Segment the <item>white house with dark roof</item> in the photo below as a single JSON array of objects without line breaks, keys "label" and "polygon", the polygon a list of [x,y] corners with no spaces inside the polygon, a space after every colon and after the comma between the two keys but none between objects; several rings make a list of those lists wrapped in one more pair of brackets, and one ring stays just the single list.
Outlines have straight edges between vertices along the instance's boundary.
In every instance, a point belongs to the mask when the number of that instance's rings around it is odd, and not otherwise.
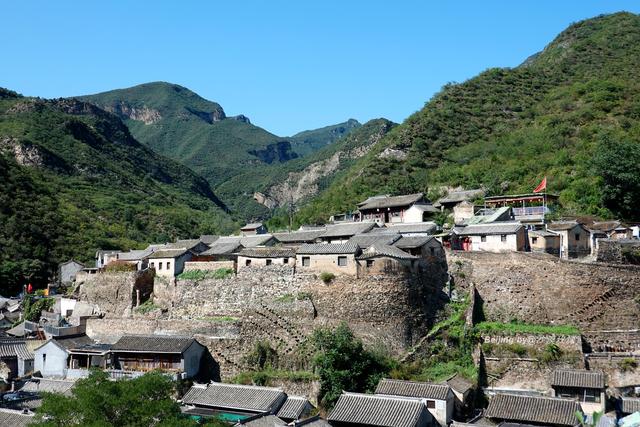
[{"label": "white house with dark roof", "polygon": [[423,399],[426,407],[430,413],[440,426],[446,426],[451,423],[454,411],[455,403],[455,396],[450,387],[446,384],[436,384],[421,382],[407,381],[388,379],[382,379],[378,384],[374,394],[384,396],[396,396],[420,399]]},{"label": "white house with dark roof", "polygon": [[423,193],[417,193],[415,194],[396,196],[383,195],[370,197],[364,201],[358,204],[358,217],[360,221],[373,221],[379,224],[398,223],[416,223],[423,222],[429,217],[435,213],[440,212],[425,198]]},{"label": "white house with dark roof", "polygon": [[187,378],[192,378],[199,373],[201,360],[207,349],[195,339],[190,337],[169,335],[124,335],[116,343],[111,346],[110,352],[112,356],[112,367],[126,372],[145,372],[156,369],[160,369]]},{"label": "white house with dark roof", "polygon": [[606,395],[606,386],[604,373],[601,371],[596,371],[572,369],[558,369],[553,371],[551,380],[551,384],[553,391],[553,396],[558,397],[571,399],[579,402],[583,411],[589,415],[596,411],[605,411]]},{"label": "white house with dark roof", "polygon": [[361,250],[358,245],[348,244],[306,244],[301,246],[296,252],[296,272],[301,273],[320,273],[324,272],[357,276],[358,272],[358,264],[355,257],[360,254]]},{"label": "white house with dark roof", "polygon": [[336,427],[359,426],[400,427],[426,427],[432,425],[433,419],[426,406],[425,400],[409,398],[344,392],[339,398],[327,419],[332,426]]},{"label": "white house with dark roof", "polygon": [[526,230],[522,224],[518,222],[491,222],[489,223],[473,224],[453,227],[451,240],[452,244],[452,249],[458,250],[488,252],[503,252],[524,251],[527,247],[527,235]]},{"label": "white house with dark roof", "polygon": [[333,224],[327,225],[323,233],[318,238],[321,242],[337,244],[346,243],[349,239],[358,234],[367,233],[376,227],[376,224],[372,222],[357,222],[355,223],[349,223]]},{"label": "white house with dark roof", "polygon": [[153,252],[152,254],[148,256],[148,264],[149,268],[154,268],[157,276],[174,277],[182,273],[184,269],[184,264],[193,257],[193,253],[189,250],[185,248],[179,248],[177,249],[164,249]]},{"label": "white house with dark roof", "polygon": [[268,230],[266,226],[262,223],[260,222],[256,222],[258,223],[251,223],[247,224],[240,229],[242,235],[245,236],[260,234],[266,234]]},{"label": "white house with dark roof", "polygon": [[576,415],[577,412],[582,412],[580,405],[573,400],[550,397],[530,396],[505,393],[499,393],[490,398],[489,404],[484,414],[485,417],[497,424],[501,422],[530,424],[560,427],[573,427],[579,424]]}]

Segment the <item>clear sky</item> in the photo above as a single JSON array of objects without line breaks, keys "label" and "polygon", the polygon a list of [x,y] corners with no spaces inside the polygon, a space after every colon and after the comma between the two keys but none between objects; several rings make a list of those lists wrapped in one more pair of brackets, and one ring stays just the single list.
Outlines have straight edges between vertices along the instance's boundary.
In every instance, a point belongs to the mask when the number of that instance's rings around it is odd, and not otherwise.
[{"label": "clear sky", "polygon": [[640,13],[640,2],[609,0],[412,1],[343,0],[239,1],[120,1],[10,0],[0,3],[0,85],[29,96],[60,97],[94,93],[159,80],[180,84],[222,105],[228,115],[246,114],[253,123],[281,136],[354,118],[363,121],[383,116],[399,123],[418,109],[447,82],[461,82],[490,67],[515,66],[545,46],[570,23],[601,14],[624,10]]}]

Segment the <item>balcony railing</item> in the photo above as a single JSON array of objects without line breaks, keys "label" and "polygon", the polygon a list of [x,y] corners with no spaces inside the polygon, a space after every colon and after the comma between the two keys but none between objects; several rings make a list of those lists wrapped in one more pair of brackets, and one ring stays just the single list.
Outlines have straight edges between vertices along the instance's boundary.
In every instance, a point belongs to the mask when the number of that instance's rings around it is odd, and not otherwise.
[{"label": "balcony railing", "polygon": [[45,325],[44,328],[45,333],[58,337],[83,334],[86,329],[86,325],[73,326],[61,327],[50,325]]},{"label": "balcony railing", "polygon": [[548,207],[544,206],[535,206],[533,207],[528,207],[512,208],[513,215],[517,217],[520,216],[541,216],[546,214],[550,212]]}]

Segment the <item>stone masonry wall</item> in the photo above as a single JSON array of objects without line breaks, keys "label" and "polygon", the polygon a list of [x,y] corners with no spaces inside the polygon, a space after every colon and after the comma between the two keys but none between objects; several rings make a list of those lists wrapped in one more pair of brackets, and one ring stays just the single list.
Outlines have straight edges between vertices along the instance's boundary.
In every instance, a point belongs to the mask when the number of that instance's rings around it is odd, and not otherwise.
[{"label": "stone masonry wall", "polygon": [[629,260],[625,253],[631,251],[640,254],[640,240],[626,240],[598,239],[598,249],[596,255],[596,260],[599,262],[603,262],[625,264],[629,263]]},{"label": "stone masonry wall", "polygon": [[113,272],[100,274],[84,275],[78,281],[76,291],[80,300],[96,306],[98,311],[113,316],[128,316],[137,303],[137,291],[139,291],[141,303],[149,299],[153,291],[154,281],[154,272],[149,270],[130,272]]},{"label": "stone masonry wall", "polygon": [[198,270],[205,271],[213,271],[224,268],[235,269],[234,261],[189,261],[185,262],[184,269],[183,271],[194,271]]}]

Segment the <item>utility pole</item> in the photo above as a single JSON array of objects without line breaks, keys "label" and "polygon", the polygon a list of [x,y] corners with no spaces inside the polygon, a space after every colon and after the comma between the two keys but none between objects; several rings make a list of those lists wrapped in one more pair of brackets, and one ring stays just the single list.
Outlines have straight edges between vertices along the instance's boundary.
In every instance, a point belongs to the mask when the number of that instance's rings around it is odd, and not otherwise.
[{"label": "utility pole", "polygon": [[289,223],[288,230],[290,234],[292,230],[293,215],[294,209],[293,196],[294,195],[290,194],[289,209]]}]

